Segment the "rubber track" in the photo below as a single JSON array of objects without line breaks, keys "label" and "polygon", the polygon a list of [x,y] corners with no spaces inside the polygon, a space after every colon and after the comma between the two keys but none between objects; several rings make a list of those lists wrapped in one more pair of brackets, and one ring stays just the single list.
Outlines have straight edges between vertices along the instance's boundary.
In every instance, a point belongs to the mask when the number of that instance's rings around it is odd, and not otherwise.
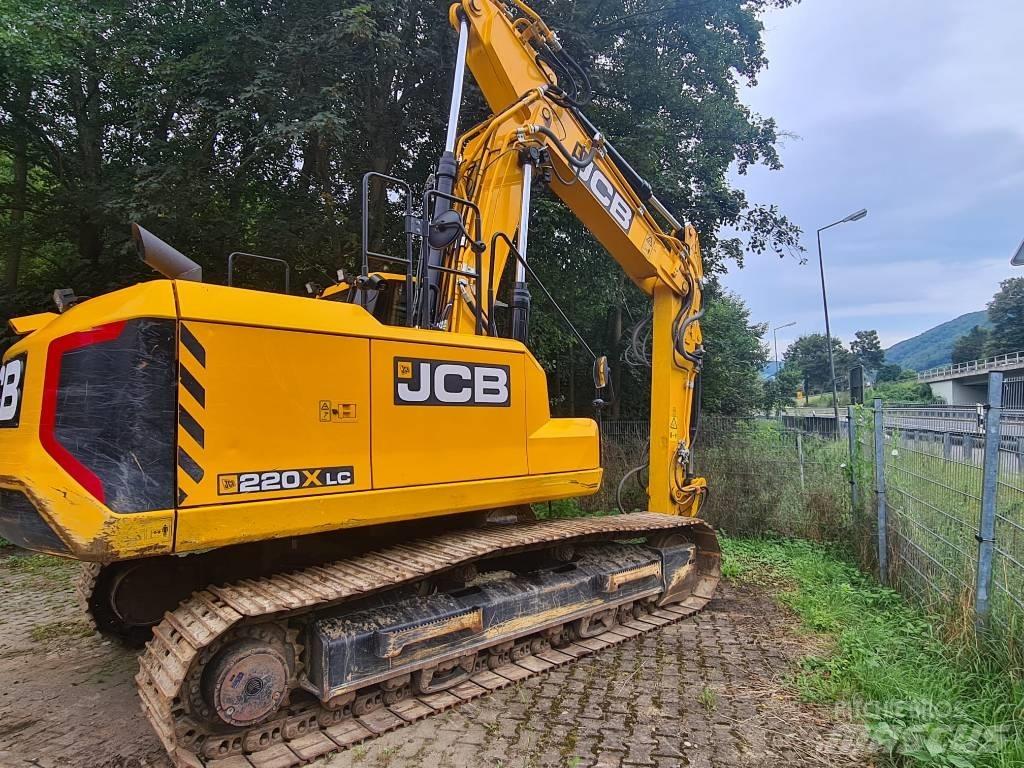
[{"label": "rubber track", "polygon": [[710,600],[718,579],[701,579],[697,592],[680,602],[621,625],[597,637],[581,640],[563,649],[546,651],[492,671],[485,671],[447,692],[411,697],[393,705],[295,738],[249,755],[205,762],[177,739],[178,697],[188,673],[203,650],[237,625],[299,615],[417,580],[482,558],[573,540],[638,535],[696,527],[710,531],[701,520],[646,513],[614,516],[552,520],[458,531],[386,548],[337,562],[259,579],[244,580],[225,587],[212,586],[191,596],[154,628],[153,636],[142,655],[136,681],[143,709],[175,765],[190,768],[288,768],[347,747],[559,665],[696,613]]}]

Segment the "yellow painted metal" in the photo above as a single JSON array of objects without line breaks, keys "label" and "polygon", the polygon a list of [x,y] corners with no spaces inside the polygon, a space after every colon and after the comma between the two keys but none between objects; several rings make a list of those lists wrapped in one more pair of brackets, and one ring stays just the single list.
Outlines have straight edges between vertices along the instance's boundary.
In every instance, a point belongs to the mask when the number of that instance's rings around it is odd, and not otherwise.
[{"label": "yellow painted metal", "polygon": [[571,472],[440,484],[327,495],[314,498],[276,499],[262,501],[257,504],[233,504],[183,508],[179,511],[176,552],[201,550],[236,543],[438,516],[590,495],[600,489],[602,469],[590,469]]},{"label": "yellow painted metal", "polygon": [[[235,543],[585,495],[598,491],[601,479],[595,422],[588,419],[551,419],[543,370],[524,346],[516,341],[381,325],[360,306],[194,283],[153,281],[84,302],[14,345],[4,359],[26,353],[28,361],[20,427],[0,431],[0,486],[29,491],[44,518],[79,559],[108,561],[175,551],[192,551]],[[179,509],[120,515],[111,511],[82,488],[43,450],[38,436],[46,353],[51,340],[108,323],[140,317],[180,319],[179,340],[190,335],[204,350],[199,357],[180,340],[178,405],[201,429],[201,439],[179,419],[176,445],[202,473],[198,480],[178,462]],[[396,361],[418,360],[508,366],[510,403],[507,407],[398,406],[394,401]],[[242,475],[256,475],[261,483],[270,472],[271,488],[243,493]],[[351,483],[328,484],[324,470],[351,468]],[[284,487],[284,472],[298,473],[299,487]]]},{"label": "yellow painted metal", "polygon": [[25,354],[26,361],[18,427],[0,429],[0,486],[25,493],[39,512],[75,557],[85,560],[104,561],[170,552],[173,544],[175,512],[171,509],[131,514],[115,514],[90,494],[46,453],[39,439],[40,418],[47,353],[50,342],[62,336],[112,323],[141,317],[170,319],[176,316],[174,293],[170,281],[153,281],[97,297],[76,305],[12,345],[3,356],[5,361]]},{"label": "yellow painted metal", "polygon": [[[525,416],[527,394],[523,366],[525,349],[515,352],[442,348],[433,345],[374,340],[371,345],[373,418],[372,427],[374,487],[381,488],[529,475]],[[468,406],[412,406],[395,404],[395,363],[409,363],[424,359],[448,362],[509,366],[510,404],[506,407]]]},{"label": "yellow painted metal", "polygon": [[11,328],[15,334],[21,336],[35,331],[42,327],[57,317],[57,314],[52,312],[44,312],[31,315],[13,318],[8,321]]},{"label": "yellow painted metal", "polygon": [[[179,466],[178,485],[188,497],[181,504],[186,507],[223,503],[256,502],[269,498],[314,496],[371,489],[370,440],[370,341],[365,338],[188,320],[182,324],[205,348],[205,367],[183,349],[179,349],[179,364],[203,387],[204,403],[200,403],[183,383],[178,386],[179,405],[202,425],[203,446],[182,425],[178,428],[178,443],[204,471],[198,484]],[[277,477],[277,489],[249,495],[240,488],[241,475],[298,472],[299,484],[292,489],[288,478]],[[341,466],[353,467],[351,485],[327,485],[322,477],[302,472]]]},{"label": "yellow painted metal", "polygon": [[[675,338],[684,321],[700,314],[702,267],[698,237],[692,226],[667,234],[604,150],[601,140],[592,136],[572,112],[552,98],[551,88],[558,78],[540,68],[531,40],[542,40],[557,46],[550,29],[520,0],[513,0],[518,17],[504,3],[493,0],[462,0],[451,7],[450,22],[457,28],[465,20],[470,28],[467,62],[494,115],[463,134],[457,147],[460,170],[457,192],[480,207],[483,242],[490,244],[495,232],[512,233],[519,229],[524,178],[521,151],[538,147],[548,150],[552,167],[551,187],[593,233],[638,287],[651,296],[654,304],[649,509],[670,514],[694,514],[704,480],[686,476],[697,364],[673,349],[681,346],[692,355],[701,345],[699,322],[690,323],[683,338]],[[454,307],[451,329],[464,334],[474,333],[476,317],[469,299],[475,287],[460,277],[463,286],[448,278],[444,294]],[[485,260],[480,271],[483,290],[497,289],[509,259],[506,247],[495,248],[493,274]],[[558,146],[538,126],[551,130],[562,145],[579,157],[594,152],[591,168],[584,175],[565,159]],[[475,269],[475,255],[466,247],[455,250],[447,266],[465,271]],[[466,210],[467,223],[473,224],[473,211]]]},{"label": "yellow painted metal", "polygon": [[[360,306],[188,282],[154,281],[86,301],[59,316],[45,314],[15,321],[27,335],[5,353],[5,360],[25,352],[28,362],[19,427],[0,430],[0,486],[27,491],[43,517],[79,559],[107,561],[175,551],[186,552],[251,541],[587,495],[600,487],[599,438],[593,419],[551,419],[545,373],[527,349],[517,341],[476,334],[474,278],[461,275],[442,282],[442,303],[453,306],[445,331],[383,325]],[[519,154],[524,150],[547,149],[555,175],[550,185],[654,303],[649,509],[670,514],[694,514],[705,481],[685,475],[696,366],[677,351],[697,351],[701,340],[697,321],[679,339],[681,323],[700,312],[701,251],[693,228],[667,234],[606,153],[601,138],[591,136],[573,113],[552,98],[553,73],[541,70],[530,41],[556,42],[548,27],[519,0],[510,9],[495,0],[466,0],[451,7],[452,22],[469,22],[468,62],[494,116],[463,134],[456,147],[460,166],[455,192],[480,206],[482,239],[518,230],[524,178]],[[177,508],[119,516],[70,478],[41,447],[38,432],[47,349],[52,339],[108,323],[141,317],[179,320],[179,407],[185,414],[175,432],[179,457]],[[501,406],[398,405],[395,400],[397,371],[422,362],[508,368],[509,401]],[[578,155],[594,155],[590,173],[600,175],[600,183],[584,183],[545,130]],[[497,246],[492,272],[487,258],[481,262],[481,286],[497,289],[508,264],[506,248]],[[445,266],[465,272],[477,269],[470,249],[454,247],[446,255]],[[184,339],[194,337],[205,351],[201,361]],[[345,288],[338,285],[322,294],[327,298]]]}]

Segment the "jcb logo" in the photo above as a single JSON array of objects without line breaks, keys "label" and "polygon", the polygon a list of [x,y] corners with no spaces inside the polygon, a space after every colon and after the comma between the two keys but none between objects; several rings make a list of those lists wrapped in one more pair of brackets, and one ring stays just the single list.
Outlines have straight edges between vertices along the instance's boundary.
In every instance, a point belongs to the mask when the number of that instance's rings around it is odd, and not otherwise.
[{"label": "jcb logo", "polygon": [[0,368],[0,427],[18,427],[25,366],[25,355],[9,360],[9,361]]},{"label": "jcb logo", "polygon": [[[615,221],[625,232],[629,232],[634,215],[634,211],[602,171],[592,162],[585,167],[579,170],[579,178],[608,212]],[[581,144],[577,144],[573,153],[577,158],[583,158],[587,153]]]},{"label": "jcb logo", "polygon": [[394,358],[395,378],[394,401],[396,405],[447,405],[510,406],[510,391],[509,366],[499,365],[484,365],[446,361]]}]

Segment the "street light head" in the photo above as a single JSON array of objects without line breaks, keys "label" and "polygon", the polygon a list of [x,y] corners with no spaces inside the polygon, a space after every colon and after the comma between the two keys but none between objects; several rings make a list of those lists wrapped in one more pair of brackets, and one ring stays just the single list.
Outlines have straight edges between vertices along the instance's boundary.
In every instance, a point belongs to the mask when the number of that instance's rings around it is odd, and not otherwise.
[{"label": "street light head", "polygon": [[1024,242],[1023,240],[1011,260],[1011,266],[1024,266]]},{"label": "street light head", "polygon": [[857,221],[866,217],[868,213],[867,209],[863,209],[851,214],[844,219],[843,218],[843,223],[847,223]]}]

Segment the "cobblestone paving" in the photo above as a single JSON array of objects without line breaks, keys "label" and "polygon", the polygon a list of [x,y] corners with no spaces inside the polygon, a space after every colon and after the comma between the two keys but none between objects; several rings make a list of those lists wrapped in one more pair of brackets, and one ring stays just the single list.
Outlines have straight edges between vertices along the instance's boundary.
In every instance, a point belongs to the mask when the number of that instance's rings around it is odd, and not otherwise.
[{"label": "cobblestone paving", "polygon": [[[487,766],[510,768],[655,766],[662,767],[872,765],[848,744],[860,742],[854,728],[797,702],[786,689],[786,678],[810,641],[793,633],[791,619],[760,592],[726,584],[703,615],[649,634],[395,732],[315,764],[319,768],[389,768]],[[134,654],[87,635],[71,590],[76,566],[40,556],[17,557],[0,550],[0,768],[57,768],[168,768],[163,750],[138,708],[132,679],[137,666]]]}]

